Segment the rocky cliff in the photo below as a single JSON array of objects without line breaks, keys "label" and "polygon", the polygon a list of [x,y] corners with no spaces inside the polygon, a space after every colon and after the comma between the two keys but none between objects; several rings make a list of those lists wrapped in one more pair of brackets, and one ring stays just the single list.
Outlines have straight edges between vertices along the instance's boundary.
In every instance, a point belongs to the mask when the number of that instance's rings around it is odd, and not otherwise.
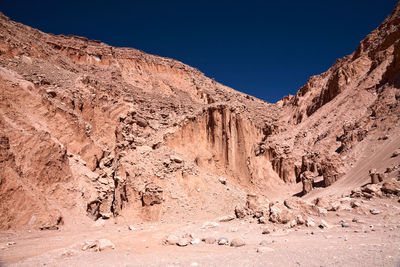
[{"label": "rocky cliff", "polygon": [[[201,72],[178,61],[151,55],[129,48],[117,48],[76,36],[53,36],[12,21],[4,15],[0,15],[0,166],[0,178],[1,214],[0,227],[50,227],[63,223],[72,224],[93,219],[126,218],[138,220],[181,220],[187,216],[206,217],[218,215],[244,202],[249,192],[270,200],[284,199],[301,191],[302,182],[311,180],[311,187],[328,187],[338,180],[353,181],[354,185],[364,184],[368,176],[365,170],[356,177],[348,175],[359,161],[376,153],[381,143],[398,140],[400,84],[399,68],[400,42],[400,5],[398,4],[392,14],[362,42],[354,53],[339,60],[325,73],[313,77],[293,96],[287,96],[274,105],[236,91],[204,76]],[[339,192],[351,188],[343,187]]]}]

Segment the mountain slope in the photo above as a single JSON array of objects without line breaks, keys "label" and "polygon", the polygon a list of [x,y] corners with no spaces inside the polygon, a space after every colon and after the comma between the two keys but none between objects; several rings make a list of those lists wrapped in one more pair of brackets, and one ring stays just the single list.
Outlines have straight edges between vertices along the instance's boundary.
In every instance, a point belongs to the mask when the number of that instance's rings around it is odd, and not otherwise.
[{"label": "mountain slope", "polygon": [[[1,91],[0,114],[0,194],[2,199],[0,227],[50,227],[64,222],[68,225],[90,223],[90,219],[122,218],[128,220],[162,220],[181,221],[188,217],[205,218],[219,216],[244,204],[249,193],[265,200],[283,200],[301,191],[301,178],[308,171],[323,182],[313,185],[325,187],[312,191],[307,197],[331,193],[340,194],[368,181],[368,168],[383,169],[399,163],[397,159],[389,158],[398,145],[399,111],[400,4],[397,4],[392,14],[362,42],[354,53],[339,60],[325,73],[312,77],[295,96],[289,96],[274,104],[270,104],[222,85],[204,76],[201,72],[178,61],[146,54],[136,49],[111,47],[103,43],[74,36],[56,36],[44,33],[0,16],[0,85]],[[366,157],[373,159],[370,166],[358,167]],[[383,150],[378,158],[373,153]]]}]

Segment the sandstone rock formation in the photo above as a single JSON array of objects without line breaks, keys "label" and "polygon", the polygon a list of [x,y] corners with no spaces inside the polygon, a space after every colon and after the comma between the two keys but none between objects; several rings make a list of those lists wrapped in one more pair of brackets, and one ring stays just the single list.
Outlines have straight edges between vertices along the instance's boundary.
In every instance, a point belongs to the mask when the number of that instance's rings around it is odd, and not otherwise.
[{"label": "sandstone rock formation", "polygon": [[[318,212],[317,205],[302,204],[304,209],[294,212],[297,201],[277,202],[299,193],[313,195],[317,188],[334,188],[338,194],[370,181],[368,170],[375,167],[379,172],[394,168],[398,157],[392,155],[400,146],[399,127],[400,101],[400,4],[382,24],[362,41],[354,53],[336,61],[334,65],[323,74],[311,77],[295,96],[287,96],[274,105],[236,91],[204,76],[201,72],[178,61],[151,55],[129,48],[117,48],[81,37],[47,34],[10,20],[0,14],[0,196],[1,228],[22,227],[42,227],[74,222],[73,218],[98,220],[119,217],[141,220],[179,220],[185,216],[200,217],[220,216],[228,211],[240,218],[253,215],[262,223],[268,220],[292,225],[305,223],[303,211]],[[382,190],[364,189],[353,194],[369,195],[398,192],[397,184],[382,184]],[[367,168],[362,161],[368,161]]]}]

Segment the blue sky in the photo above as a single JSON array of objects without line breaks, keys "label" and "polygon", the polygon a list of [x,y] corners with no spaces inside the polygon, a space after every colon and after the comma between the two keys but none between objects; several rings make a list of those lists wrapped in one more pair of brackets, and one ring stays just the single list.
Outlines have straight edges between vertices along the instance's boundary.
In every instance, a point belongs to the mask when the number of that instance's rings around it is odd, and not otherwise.
[{"label": "blue sky", "polygon": [[284,1],[146,1],[73,1],[34,1],[0,0],[0,10],[12,19],[47,32],[58,34],[72,34],[102,41],[110,45],[136,48],[149,53],[176,59],[199,69],[208,76],[230,87],[270,102],[277,101],[287,94],[294,94],[307,80],[310,76],[324,72],[333,64],[336,59],[352,53],[364,37],[379,25],[392,10],[396,0],[366,0]]}]

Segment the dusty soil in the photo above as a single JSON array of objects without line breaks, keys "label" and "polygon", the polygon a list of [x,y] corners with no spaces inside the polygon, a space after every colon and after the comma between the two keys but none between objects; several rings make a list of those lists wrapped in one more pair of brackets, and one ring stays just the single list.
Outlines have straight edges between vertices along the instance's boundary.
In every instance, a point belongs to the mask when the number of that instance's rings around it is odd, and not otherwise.
[{"label": "dusty soil", "polygon": [[[89,226],[84,228],[66,229],[54,231],[2,231],[0,241],[3,246],[0,252],[2,263],[12,266],[75,266],[84,264],[88,266],[253,266],[360,266],[398,266],[400,262],[400,203],[395,198],[370,201],[363,201],[363,207],[375,208],[383,212],[377,215],[365,214],[363,210],[344,211],[331,213],[321,219],[326,220],[331,227],[329,229],[301,226],[289,230],[281,225],[271,224],[262,225],[246,220],[235,220],[228,222],[220,222],[218,227],[207,229],[201,229],[204,221],[187,221],[179,224],[157,223],[144,223],[134,224],[135,230],[129,230],[127,225],[119,225],[109,221],[103,226]],[[201,244],[181,247],[162,244],[163,238],[172,233],[179,235],[190,234],[200,238],[212,236],[216,238],[225,237],[229,239],[239,237],[246,241],[246,245],[242,247],[221,246],[216,244]],[[82,242],[106,237],[115,244],[115,248],[100,252],[82,251]],[[347,222],[351,225],[347,229],[341,226],[341,221]],[[258,247],[268,247],[264,253],[257,252]],[[271,234],[261,234],[266,227],[271,230]],[[6,242],[15,242],[15,244],[7,246]],[[357,218],[359,222],[352,222],[352,218]],[[266,244],[260,245],[263,240]]]}]

